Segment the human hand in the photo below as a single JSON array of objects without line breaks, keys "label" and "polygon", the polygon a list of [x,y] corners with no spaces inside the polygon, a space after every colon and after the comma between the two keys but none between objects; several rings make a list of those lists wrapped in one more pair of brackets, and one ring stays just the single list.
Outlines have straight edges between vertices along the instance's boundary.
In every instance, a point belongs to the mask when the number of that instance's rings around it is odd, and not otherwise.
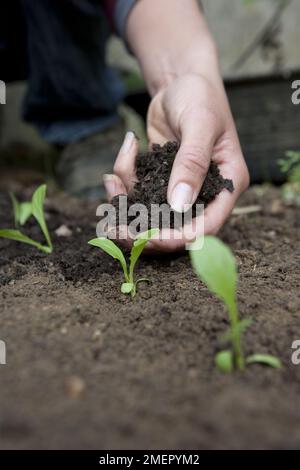
[{"label": "human hand", "polygon": [[[223,85],[220,79],[209,80],[202,75],[194,74],[187,74],[173,80],[153,97],[148,114],[148,135],[150,143],[158,143],[162,144],[169,140],[175,140],[182,143],[175,160],[168,187],[168,201],[172,208],[178,211],[182,211],[185,204],[193,204],[198,195],[212,160],[219,166],[221,174],[225,178],[232,179],[235,189],[233,193],[222,191],[217,197],[206,209],[204,213],[204,234],[216,234],[229,216],[240,194],[249,186],[249,174],[242,153],[234,123]],[[115,176],[110,175],[104,179],[109,199],[118,194],[127,193],[132,187],[134,180],[135,159],[138,152],[138,142],[133,133],[128,133],[116,161],[114,169]],[[164,251],[172,251],[183,249],[188,241],[185,233],[191,233],[190,227],[184,227],[181,238],[173,237],[171,233],[164,232],[163,240],[153,240],[151,244],[153,249]],[[196,237],[203,235],[203,233],[196,233]]]}]

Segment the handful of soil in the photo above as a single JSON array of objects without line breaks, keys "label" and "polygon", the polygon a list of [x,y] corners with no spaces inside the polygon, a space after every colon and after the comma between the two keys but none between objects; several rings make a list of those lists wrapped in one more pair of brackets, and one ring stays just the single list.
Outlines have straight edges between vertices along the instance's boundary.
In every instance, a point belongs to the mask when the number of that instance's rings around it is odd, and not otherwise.
[{"label": "handful of soil", "polygon": [[[168,142],[162,146],[153,143],[152,150],[145,154],[139,154],[136,163],[136,170],[137,182],[132,191],[127,197],[127,210],[134,204],[138,203],[144,205],[148,211],[148,229],[152,228],[156,228],[156,224],[151,223],[151,204],[158,204],[156,205],[168,204],[167,199],[167,195],[168,185],[174,161],[180,145],[176,142]],[[213,161],[210,165],[206,178],[195,203],[192,208],[192,215],[195,216],[196,210],[196,205],[202,204],[205,208],[224,189],[233,192],[234,188],[232,180],[223,178],[217,165]],[[124,194],[114,197],[111,203],[116,207],[118,215],[120,198],[125,198]],[[178,228],[173,216],[171,223],[171,228]],[[159,228],[163,228],[164,224],[161,218],[158,224]],[[134,218],[128,217],[129,224]]]}]

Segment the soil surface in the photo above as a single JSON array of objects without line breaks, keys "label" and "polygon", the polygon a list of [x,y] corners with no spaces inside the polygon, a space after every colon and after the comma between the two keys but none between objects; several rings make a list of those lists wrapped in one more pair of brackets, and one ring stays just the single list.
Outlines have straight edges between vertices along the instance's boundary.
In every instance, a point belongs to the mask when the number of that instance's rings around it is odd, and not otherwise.
[{"label": "soil surface", "polygon": [[[238,261],[240,276],[238,295],[241,317],[253,317],[253,324],[245,334],[244,343],[246,353],[268,353],[278,355],[285,366],[279,371],[255,364],[242,373],[224,375],[214,368],[214,356],[219,347],[218,337],[228,328],[227,315],[222,305],[193,274],[187,255],[142,259],[136,275],[152,279],[151,286],[141,285],[138,295],[133,301],[119,292],[122,276],[118,263],[86,242],[95,236],[96,217],[94,207],[53,194],[47,201],[47,217],[55,248],[53,254],[47,256],[32,247],[0,239],[0,339],[7,343],[7,365],[0,365],[0,448],[5,449],[79,449],[205,449],[300,448],[300,367],[291,363],[292,342],[300,338],[300,210],[282,207],[278,190],[261,187],[251,189],[240,202],[240,206],[259,205],[258,211],[250,214],[232,216],[220,235],[233,249]],[[9,197],[3,191],[0,195],[0,228],[13,226]],[[40,233],[31,222],[28,233],[38,238]],[[54,232],[64,224],[71,232],[60,230],[66,237],[59,236]]]},{"label": "soil surface", "polygon": [[[177,142],[168,142],[164,145],[154,144],[151,151],[146,154],[139,154],[136,163],[136,172],[137,182],[134,187],[132,192],[127,199],[127,206],[128,208],[134,204],[142,204],[148,209],[148,229],[157,227],[161,228],[165,227],[163,218],[160,219],[157,225],[153,220],[151,223],[151,205],[156,204],[160,206],[164,204],[168,205],[167,198],[168,185],[173,165],[179,146]],[[197,199],[192,209],[192,216],[196,216],[196,204],[206,206],[215,199],[220,192],[225,189],[231,192],[235,191],[231,180],[223,178],[216,163],[211,163],[208,173]],[[170,226],[172,228],[182,227],[182,218],[175,218],[172,210],[173,215]],[[123,195],[113,198],[112,202],[115,206],[118,212],[120,197],[125,197]],[[128,216],[129,224],[135,218]]]}]

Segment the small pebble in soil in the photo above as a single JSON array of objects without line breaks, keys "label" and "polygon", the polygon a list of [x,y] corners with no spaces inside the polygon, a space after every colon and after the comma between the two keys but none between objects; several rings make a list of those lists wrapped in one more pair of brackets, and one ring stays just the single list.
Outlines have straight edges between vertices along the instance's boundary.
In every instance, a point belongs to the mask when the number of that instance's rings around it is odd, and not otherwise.
[{"label": "small pebble in soil", "polygon": [[73,399],[76,399],[80,397],[86,387],[85,383],[83,379],[77,376],[70,376],[66,381],[65,386],[66,392],[69,397]]},{"label": "small pebble in soil", "polygon": [[97,340],[102,336],[102,332],[100,330],[96,330],[92,335],[92,340],[96,341]]},{"label": "small pebble in soil", "polygon": [[55,230],[55,234],[59,237],[68,237],[72,236],[72,231],[67,226],[63,224]]}]

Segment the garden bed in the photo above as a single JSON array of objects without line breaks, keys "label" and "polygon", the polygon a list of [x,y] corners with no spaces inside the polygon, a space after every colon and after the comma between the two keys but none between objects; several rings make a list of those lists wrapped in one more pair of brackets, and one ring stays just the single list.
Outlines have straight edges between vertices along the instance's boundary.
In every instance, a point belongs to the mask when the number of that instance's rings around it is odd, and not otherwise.
[{"label": "garden bed", "polygon": [[[54,194],[47,203],[48,225],[53,237],[54,253],[46,255],[32,247],[6,240],[0,240],[0,338],[7,343],[7,365],[1,367],[0,448],[68,448],[72,449],[155,448],[226,448],[300,448],[300,366],[291,364],[292,342],[300,338],[300,209],[282,207],[278,189],[260,187],[251,189],[240,201],[240,206],[259,205],[262,211],[232,217],[219,236],[232,247],[237,258],[240,275],[238,295],[240,311],[243,318],[251,316],[254,324],[246,331],[244,342],[247,353],[264,352],[280,356],[284,366],[280,371],[257,365],[249,366],[245,372],[225,376],[214,367],[214,356],[219,347],[218,337],[226,330],[227,315],[223,306],[200,282],[193,273],[187,254],[143,259],[137,269],[137,274],[152,279],[151,285],[140,285],[139,293],[134,300],[119,293],[122,275],[118,264],[102,252],[86,244],[95,234],[95,208]],[[0,196],[1,229],[13,225],[9,198],[2,192]],[[73,233],[67,237],[60,237],[53,232],[64,223]],[[31,234],[35,238],[38,233],[32,223]]]}]

